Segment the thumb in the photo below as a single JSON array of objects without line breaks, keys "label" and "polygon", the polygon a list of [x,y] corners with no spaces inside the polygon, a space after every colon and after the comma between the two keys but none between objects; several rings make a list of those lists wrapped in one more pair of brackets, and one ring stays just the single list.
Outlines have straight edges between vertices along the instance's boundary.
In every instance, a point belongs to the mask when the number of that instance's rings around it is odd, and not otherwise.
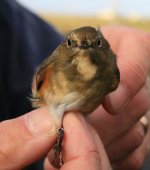
[{"label": "thumb", "polygon": [[51,120],[48,112],[46,108],[42,108],[35,110],[26,114],[22,116],[11,120],[7,120],[0,123],[0,144],[1,142],[0,149],[0,165],[1,169],[9,170],[10,169],[16,170],[21,169],[26,166],[36,161],[49,152],[49,151],[52,147],[56,139],[56,130],[55,126],[54,121]]}]

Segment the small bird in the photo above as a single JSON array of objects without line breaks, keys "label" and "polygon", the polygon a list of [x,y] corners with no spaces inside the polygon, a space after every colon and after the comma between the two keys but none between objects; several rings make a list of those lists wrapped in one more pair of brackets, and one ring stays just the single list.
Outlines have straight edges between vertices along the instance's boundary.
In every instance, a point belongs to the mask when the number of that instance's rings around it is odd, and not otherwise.
[{"label": "small bird", "polygon": [[38,69],[34,77],[32,89],[32,105],[35,107],[48,106],[50,115],[56,123],[56,127],[60,130],[62,126],[62,122],[63,116],[65,112],[74,111],[79,111],[85,115],[89,114],[97,108],[101,103],[105,95],[106,95],[116,89],[119,83],[120,79],[120,75],[119,70],[116,63],[116,56],[113,51],[112,51],[108,42],[104,37],[100,29],[97,29],[89,26],[85,26],[76,29],[72,31],[67,35],[65,39],[54,51],[49,57],[45,59]]}]

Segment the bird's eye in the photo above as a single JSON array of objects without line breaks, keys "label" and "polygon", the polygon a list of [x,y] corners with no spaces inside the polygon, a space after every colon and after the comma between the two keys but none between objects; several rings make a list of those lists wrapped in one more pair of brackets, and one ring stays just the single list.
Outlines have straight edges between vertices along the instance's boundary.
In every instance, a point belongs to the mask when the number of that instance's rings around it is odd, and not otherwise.
[{"label": "bird's eye", "polygon": [[67,42],[67,47],[71,47],[69,46],[73,47],[76,47],[77,46],[77,42],[74,40],[72,40],[68,39]]},{"label": "bird's eye", "polygon": [[98,39],[97,43],[98,47],[101,47],[102,45],[102,43],[100,39]]},{"label": "bird's eye", "polygon": [[71,40],[69,38],[67,41],[67,46],[70,47],[71,45]]}]

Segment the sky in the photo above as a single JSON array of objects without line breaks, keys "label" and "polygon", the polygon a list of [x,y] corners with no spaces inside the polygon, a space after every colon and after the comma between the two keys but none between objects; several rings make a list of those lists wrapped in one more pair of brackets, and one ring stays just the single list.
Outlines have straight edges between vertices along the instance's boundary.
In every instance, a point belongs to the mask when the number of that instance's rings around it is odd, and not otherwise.
[{"label": "sky", "polygon": [[84,15],[96,15],[101,12],[109,9],[113,9],[114,10],[118,13],[124,16],[136,15],[142,17],[150,18],[150,0],[16,0],[18,1],[22,3],[22,4],[35,12],[47,12],[63,14],[67,14]]}]

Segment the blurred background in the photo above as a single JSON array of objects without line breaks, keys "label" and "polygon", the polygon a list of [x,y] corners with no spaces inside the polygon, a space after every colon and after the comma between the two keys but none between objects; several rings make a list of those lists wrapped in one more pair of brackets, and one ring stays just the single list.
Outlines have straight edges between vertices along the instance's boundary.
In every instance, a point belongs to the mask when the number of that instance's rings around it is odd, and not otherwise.
[{"label": "blurred background", "polygon": [[48,22],[53,24],[53,25],[57,27],[58,30],[65,33],[77,27],[82,26],[88,25],[96,27],[99,25],[99,26],[111,24],[116,25],[120,25],[118,24],[139,28],[148,31],[150,31],[150,1],[148,0],[138,0],[134,1],[130,0],[92,0],[94,1],[88,0],[58,0],[60,1],[52,0],[16,0],[18,1],[29,9],[43,18]]}]

